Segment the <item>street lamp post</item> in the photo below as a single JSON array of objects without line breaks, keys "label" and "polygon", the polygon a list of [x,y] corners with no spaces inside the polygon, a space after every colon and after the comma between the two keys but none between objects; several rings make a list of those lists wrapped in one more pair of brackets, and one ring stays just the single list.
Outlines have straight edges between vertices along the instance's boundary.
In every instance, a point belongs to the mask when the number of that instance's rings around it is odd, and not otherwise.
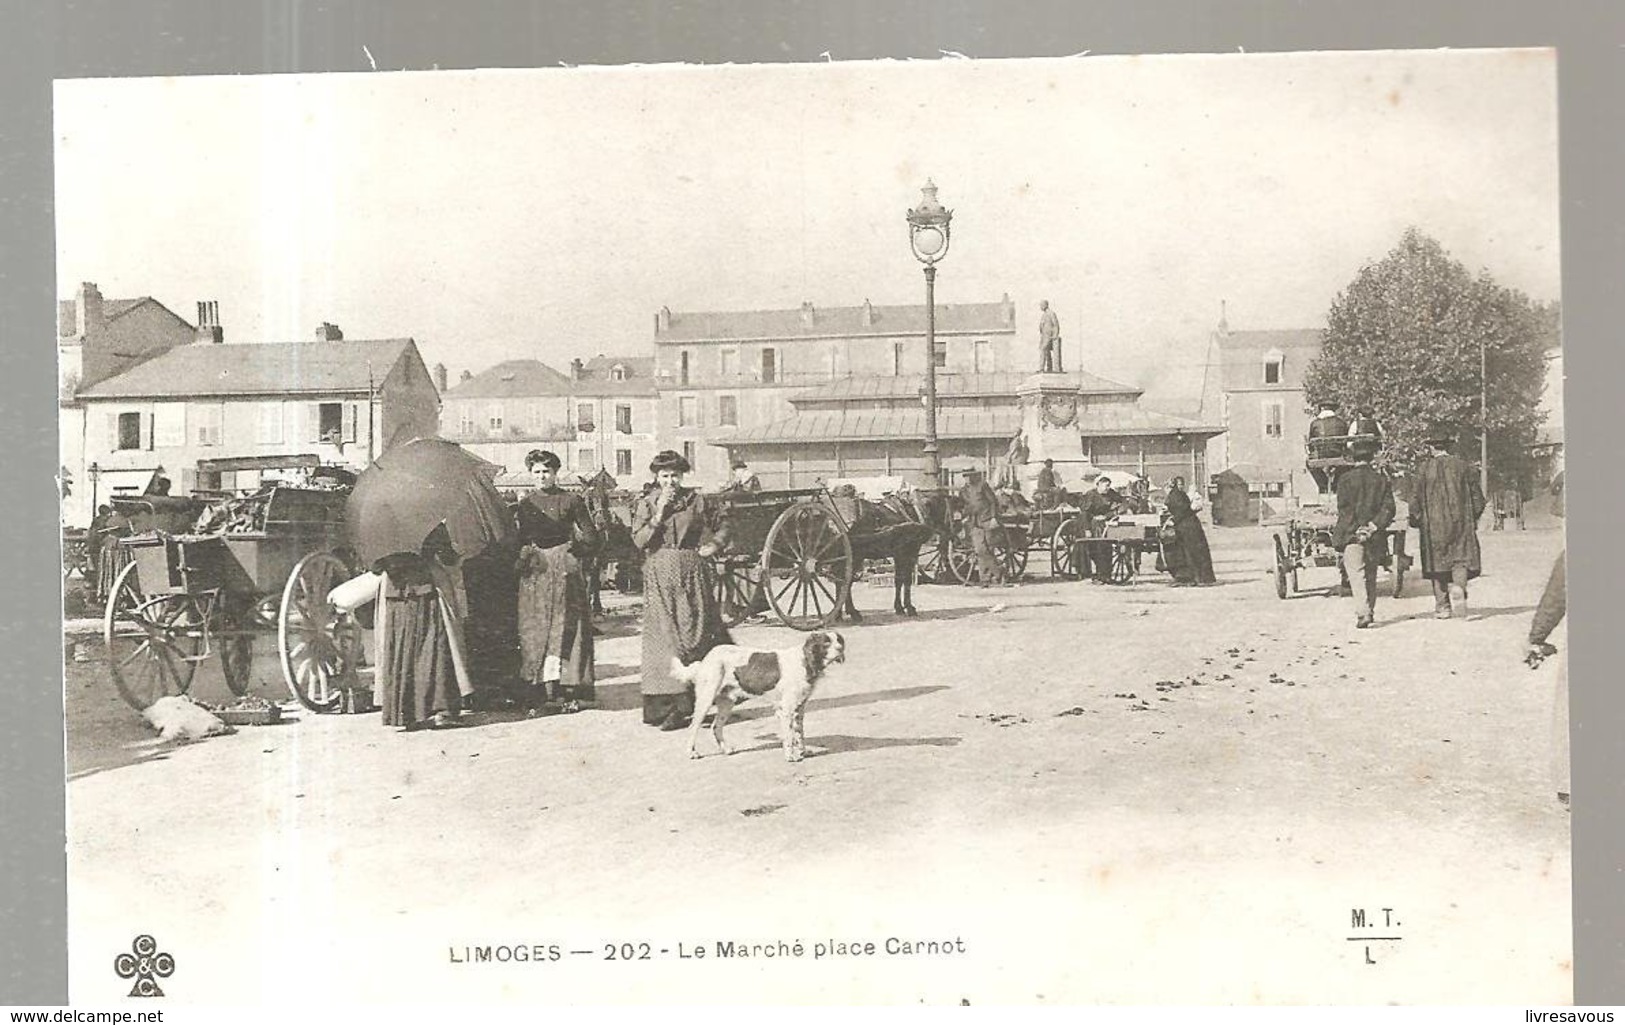
[{"label": "street lamp post", "polygon": [[1481,392],[1480,396],[1481,476],[1481,491],[1488,499],[1489,491],[1487,373],[1487,340],[1481,335],[1480,342],[1480,376]]},{"label": "street lamp post", "polygon": [[923,189],[920,205],[907,212],[911,248],[915,257],[923,264],[926,287],[927,328],[925,438],[923,448],[925,485],[932,488],[941,486],[937,422],[934,286],[937,263],[946,256],[949,246],[952,211],[945,209],[937,199],[937,188],[929,178]]}]

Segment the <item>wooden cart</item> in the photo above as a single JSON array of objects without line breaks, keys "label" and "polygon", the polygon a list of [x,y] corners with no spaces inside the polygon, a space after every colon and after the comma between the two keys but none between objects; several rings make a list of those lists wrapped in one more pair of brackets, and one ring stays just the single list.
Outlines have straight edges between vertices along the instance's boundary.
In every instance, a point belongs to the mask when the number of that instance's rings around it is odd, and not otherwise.
[{"label": "wooden cart", "polygon": [[769,607],[783,624],[806,632],[832,623],[846,604],[855,567],[848,520],[824,487],[768,491],[724,491],[706,497],[721,503],[729,524],[729,544],[711,559],[717,578],[717,595],[730,626]]}]

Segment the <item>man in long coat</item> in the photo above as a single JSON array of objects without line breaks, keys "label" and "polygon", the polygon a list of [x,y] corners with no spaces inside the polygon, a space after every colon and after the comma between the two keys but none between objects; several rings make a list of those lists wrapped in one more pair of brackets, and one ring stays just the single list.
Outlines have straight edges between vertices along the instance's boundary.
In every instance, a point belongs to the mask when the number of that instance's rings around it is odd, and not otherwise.
[{"label": "man in long coat", "polygon": [[1435,428],[1425,440],[1432,453],[1416,469],[1409,505],[1409,524],[1419,530],[1421,572],[1431,581],[1436,601],[1436,618],[1446,619],[1467,614],[1467,582],[1481,573],[1481,553],[1475,527],[1487,504],[1472,465],[1450,452],[1451,434]]},{"label": "man in long coat", "polygon": [[993,534],[999,528],[997,496],[980,471],[973,470],[968,473],[966,482],[960,492],[973,549],[977,561],[981,587],[1006,586],[1003,567],[993,549]]},{"label": "man in long coat", "polygon": [[1373,439],[1351,443],[1350,453],[1355,465],[1336,475],[1337,517],[1331,543],[1342,555],[1342,564],[1356,604],[1356,627],[1363,629],[1373,624],[1376,594],[1376,570],[1385,552],[1386,532],[1396,513],[1392,484],[1385,475],[1370,465],[1378,447]]}]

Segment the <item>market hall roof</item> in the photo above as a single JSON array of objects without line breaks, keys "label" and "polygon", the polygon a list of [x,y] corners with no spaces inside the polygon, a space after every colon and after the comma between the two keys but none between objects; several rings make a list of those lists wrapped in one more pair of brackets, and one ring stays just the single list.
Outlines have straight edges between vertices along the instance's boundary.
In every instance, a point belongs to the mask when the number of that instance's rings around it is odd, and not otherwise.
[{"label": "market hall roof", "polygon": [[[924,336],[928,311],[924,305],[817,307],[808,304],[798,309],[737,311],[673,312],[663,308],[656,316],[656,344],[690,342],[905,336]],[[1015,330],[1014,306],[1007,299],[993,303],[937,304],[935,330],[939,335],[960,335],[1009,333]]]},{"label": "market hall roof", "polygon": [[381,384],[397,364],[409,354],[416,355],[416,345],[410,337],[380,340],[315,341],[290,343],[194,344],[179,346],[78,393],[83,398],[198,398],[343,393],[364,393]]},{"label": "market hall roof", "polygon": [[[796,393],[791,399],[794,403],[868,400],[913,399],[922,394],[925,386],[924,374],[861,376],[841,378]],[[1035,376],[1030,373],[1004,372],[967,374],[941,372],[936,375],[937,397],[1016,396],[1022,384]],[[1063,380],[1070,389],[1086,394],[1138,396],[1142,389],[1108,380],[1086,372],[1044,375],[1047,381]]]},{"label": "market hall roof", "polygon": [[[797,444],[840,441],[877,441],[924,437],[924,409],[895,408],[874,410],[850,409],[821,409],[804,411],[758,427],[716,435],[709,440],[717,445],[768,444]],[[1181,432],[1194,438],[1221,434],[1226,429],[1144,409],[1132,403],[1111,402],[1079,406],[1077,427],[1084,436],[1133,436],[1168,435]],[[942,438],[1007,440],[1022,424],[1022,410],[1013,406],[995,409],[938,409],[938,435]]]}]

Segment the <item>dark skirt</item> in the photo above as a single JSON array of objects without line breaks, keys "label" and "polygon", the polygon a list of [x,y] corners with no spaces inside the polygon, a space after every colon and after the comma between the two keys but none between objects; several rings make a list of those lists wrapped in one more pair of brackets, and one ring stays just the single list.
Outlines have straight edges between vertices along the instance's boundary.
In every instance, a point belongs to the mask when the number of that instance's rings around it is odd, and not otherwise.
[{"label": "dark skirt", "polygon": [[449,639],[439,605],[438,595],[430,588],[423,593],[385,599],[389,604],[383,663],[377,670],[384,675],[381,698],[383,722],[389,726],[412,726],[432,719],[436,714],[456,710],[458,698],[456,674]]},{"label": "dark skirt", "polygon": [[521,656],[521,677],[527,684],[541,685],[550,655],[559,659],[558,696],[593,699],[595,690],[594,657],[590,599],[581,563],[566,544],[543,550],[527,544],[521,555],[518,597],[518,620]]},{"label": "dark skirt", "polygon": [[671,676],[670,663],[673,658],[686,665],[703,658],[714,646],[733,643],[718,606],[714,573],[708,561],[693,550],[661,548],[650,554],[644,565],[644,606],[642,616],[642,649],[640,690],[644,698],[645,722],[658,722],[673,713],[684,716],[692,714],[693,696],[691,689]]},{"label": "dark skirt", "polygon": [[1195,516],[1178,518],[1173,521],[1177,544],[1183,557],[1182,566],[1176,570],[1176,578],[1182,581],[1208,584],[1216,582],[1210,549],[1202,525]]}]

